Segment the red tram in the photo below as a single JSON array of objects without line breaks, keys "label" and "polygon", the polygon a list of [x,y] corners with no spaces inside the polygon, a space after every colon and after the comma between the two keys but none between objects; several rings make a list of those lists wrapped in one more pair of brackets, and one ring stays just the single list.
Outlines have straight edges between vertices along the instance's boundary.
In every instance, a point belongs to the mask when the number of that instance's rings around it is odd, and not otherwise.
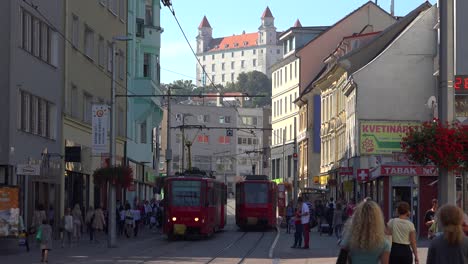
[{"label": "red tram", "polygon": [[163,230],[170,240],[177,236],[197,236],[208,237],[219,230],[223,229],[226,224],[227,214],[227,189],[225,184],[216,180],[214,177],[207,176],[205,172],[198,170],[194,170],[173,176],[165,178],[164,189],[165,196],[164,203],[165,213]]},{"label": "red tram", "polygon": [[236,183],[236,224],[243,229],[250,226],[259,226],[267,228],[275,227],[277,222],[277,186],[275,182],[269,180],[267,175],[249,175],[245,176],[245,180],[240,182]]}]

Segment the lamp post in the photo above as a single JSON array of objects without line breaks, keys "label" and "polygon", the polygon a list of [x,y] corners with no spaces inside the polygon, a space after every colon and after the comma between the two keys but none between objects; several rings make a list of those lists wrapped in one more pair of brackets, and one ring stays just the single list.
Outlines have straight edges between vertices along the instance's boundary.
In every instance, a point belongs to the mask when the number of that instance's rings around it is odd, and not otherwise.
[{"label": "lamp post", "polygon": [[[116,94],[116,61],[115,63],[116,43],[118,41],[128,41],[133,39],[126,36],[117,36],[113,37],[112,46],[112,69],[111,92],[111,109],[110,113],[111,117],[110,124],[110,145],[109,143],[110,162],[109,166],[111,167],[115,166],[116,162],[115,158],[116,154],[116,140],[115,129],[116,113],[115,109]],[[109,224],[108,229],[108,247],[116,247],[116,203],[115,199],[116,197],[116,193],[115,186],[111,183],[109,183],[108,208],[108,220]]]},{"label": "lamp post", "polygon": [[182,115],[182,129],[181,127],[182,133],[181,151],[182,156],[181,157],[181,171],[179,172],[184,172],[185,162],[185,118],[188,117],[193,116],[193,115],[189,113],[185,113],[183,114]]}]

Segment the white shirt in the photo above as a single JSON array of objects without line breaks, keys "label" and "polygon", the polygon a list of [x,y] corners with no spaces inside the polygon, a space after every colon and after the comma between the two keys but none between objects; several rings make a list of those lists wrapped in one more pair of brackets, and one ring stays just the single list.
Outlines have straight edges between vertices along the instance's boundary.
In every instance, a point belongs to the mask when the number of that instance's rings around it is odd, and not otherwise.
[{"label": "white shirt", "polygon": [[141,220],[141,214],[139,210],[138,209],[134,209],[132,210],[133,216],[135,221],[137,221]]},{"label": "white shirt", "polygon": [[[301,223],[304,224],[308,224],[310,220],[309,209],[308,205],[304,202],[303,204],[302,202],[301,216],[302,214],[301,219]],[[305,215],[303,214],[308,213]]]}]

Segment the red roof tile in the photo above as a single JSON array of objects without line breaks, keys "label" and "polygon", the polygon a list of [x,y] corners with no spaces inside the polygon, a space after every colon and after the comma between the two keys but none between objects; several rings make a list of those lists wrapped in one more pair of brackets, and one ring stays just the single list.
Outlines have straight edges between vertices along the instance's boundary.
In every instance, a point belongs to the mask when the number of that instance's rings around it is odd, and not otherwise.
[{"label": "red roof tile", "polygon": [[258,34],[259,33],[245,33],[247,34],[235,35],[231,36],[222,38],[218,44],[210,50],[212,51],[221,50],[226,50],[228,49],[239,48],[257,46]]},{"label": "red roof tile", "polygon": [[211,26],[206,17],[207,16],[204,16],[198,28],[200,29],[204,27],[212,28],[211,27]]},{"label": "red roof tile", "polygon": [[272,17],[273,17],[273,16],[268,6],[267,6],[264,12],[263,13],[261,18]]},{"label": "red roof tile", "polygon": [[302,27],[302,25],[299,19],[297,19],[293,27]]}]

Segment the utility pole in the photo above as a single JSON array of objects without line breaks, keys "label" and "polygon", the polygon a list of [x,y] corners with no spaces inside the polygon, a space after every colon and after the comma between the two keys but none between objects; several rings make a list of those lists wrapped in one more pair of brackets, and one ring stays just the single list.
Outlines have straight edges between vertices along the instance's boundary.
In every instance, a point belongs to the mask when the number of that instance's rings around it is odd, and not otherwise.
[{"label": "utility pole", "polygon": [[[112,69],[111,92],[111,107],[110,116],[111,114],[110,123],[110,165],[111,169],[114,165],[115,166],[116,146],[115,126],[116,118],[116,105],[115,101],[116,97],[115,95],[116,91],[115,83],[116,75],[116,63],[115,61],[116,43],[114,40],[112,43]],[[108,202],[108,218],[109,222],[108,239],[108,247],[112,248],[116,246],[116,217],[115,202],[116,192],[114,184],[109,181],[108,183],[109,187]]]},{"label": "utility pole", "polygon": [[188,154],[188,169],[190,170],[192,169],[191,154],[191,149],[192,143],[189,141],[187,141],[186,146],[187,146]]},{"label": "utility pole", "polygon": [[166,175],[170,177],[171,171],[171,161],[172,157],[171,140],[171,130],[170,132],[171,124],[171,90],[169,87],[167,93],[168,93],[167,100],[168,98],[167,112],[167,121],[166,140]]},{"label": "utility pole", "polygon": [[296,121],[296,117],[294,117],[294,141],[293,146],[294,150],[293,157],[293,166],[294,186],[293,190],[294,200],[294,204],[296,207],[297,202],[298,192],[298,181],[297,162],[297,136]]},{"label": "utility pole", "polygon": [[[442,123],[452,123],[454,120],[454,100],[455,98],[453,85],[454,73],[454,0],[444,0],[439,2],[440,6],[439,10],[440,14],[440,25],[439,30],[440,34],[439,67],[440,76],[439,97],[439,116]],[[439,204],[443,205],[448,203],[455,204],[456,200],[456,181],[454,173],[445,169],[439,168],[438,187],[438,196]]]},{"label": "utility pole", "polygon": [[185,114],[182,114],[182,126],[181,130],[182,134],[181,149],[181,161],[180,172],[184,172],[185,162]]},{"label": "utility pole", "polygon": [[154,129],[155,140],[154,149],[154,162],[153,169],[155,170],[157,178],[160,174],[159,162],[160,164],[160,148],[159,135],[160,131],[159,130],[159,126],[155,128]]}]

